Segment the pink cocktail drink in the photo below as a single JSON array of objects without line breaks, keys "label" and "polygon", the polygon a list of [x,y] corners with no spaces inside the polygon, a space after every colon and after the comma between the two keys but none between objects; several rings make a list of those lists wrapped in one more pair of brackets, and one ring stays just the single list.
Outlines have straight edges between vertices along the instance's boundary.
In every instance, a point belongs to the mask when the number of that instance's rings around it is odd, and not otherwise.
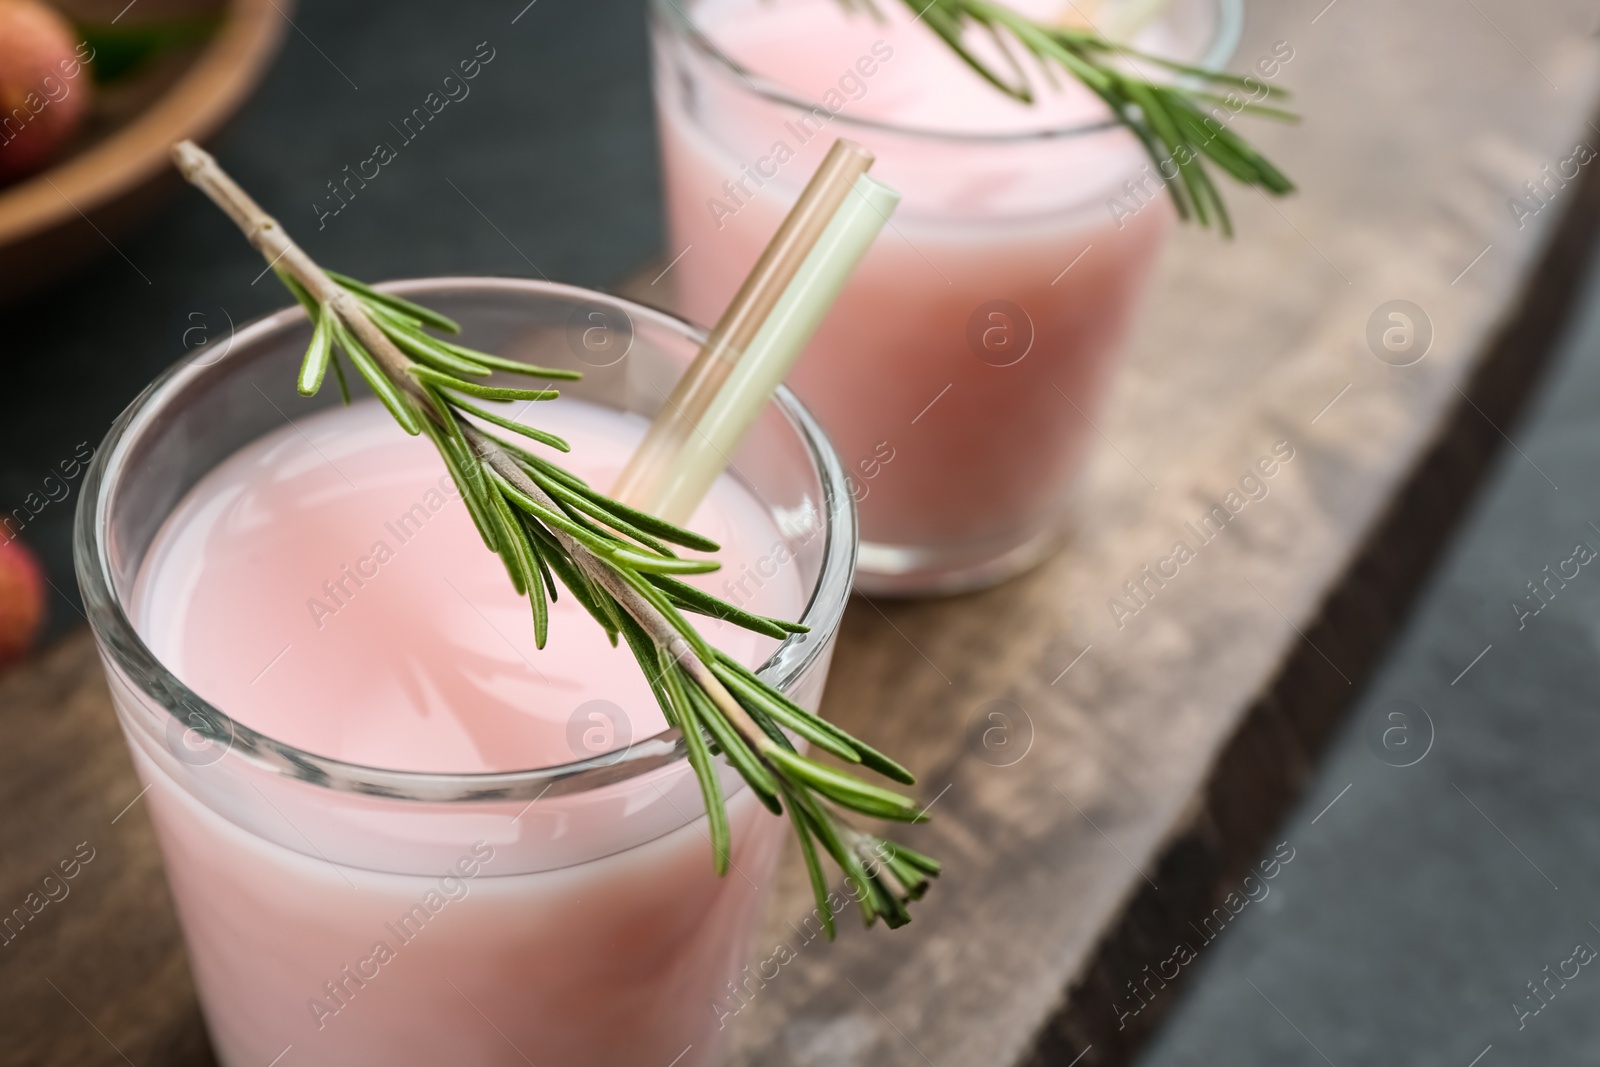
[{"label": "pink cocktail drink", "polygon": [[[863,543],[857,585],[872,592],[931,592],[986,585],[1036,561],[1058,534],[1070,487],[1096,434],[1093,425],[1172,214],[1137,139],[1111,122],[1102,103],[1075,81],[1028,69],[1041,100],[1029,107],[986,85],[899,2],[879,3],[887,21],[846,13],[838,0],[708,0],[655,4],[656,79],[670,244],[680,308],[693,320],[714,321],[828,145],[839,135],[860,141],[879,156],[872,173],[902,192],[901,206],[823,323],[790,379],[797,392],[818,415],[846,461],[860,508]],[[1141,47],[1180,58],[1215,61],[1225,49],[1214,3],[1176,3],[1136,38]]]},{"label": "pink cocktail drink", "polygon": [[[403,435],[374,400],[306,415],[285,394],[305,331],[292,311],[244,332],[226,360],[169,374],[114,428],[81,518],[80,570],[117,704],[160,842],[212,1039],[222,1063],[467,1064],[715,1063],[721,1026],[713,1005],[742,966],[786,828],[724,770],[733,845],[730,877],[714,875],[699,790],[631,654],[613,647],[568,596],[553,606],[548,647],[536,651],[528,608],[482,543],[430,443]],[[780,398],[737,458],[744,476],[719,479],[690,524],[721,543],[725,572],[762,574],[737,588],[748,609],[822,624],[793,646],[708,620],[708,638],[814,707],[849,581],[849,491],[803,414]],[[694,352],[695,336],[665,316],[573,290],[527,283],[433,283],[424,297],[503,350],[589,371],[592,379],[523,416],[573,443],[566,466],[597,485],[614,478],[647,424],[627,406],[652,394]],[[561,358],[574,316],[589,330],[596,307],[627,334],[626,357],[597,368],[582,344]],[[696,579],[723,596],[729,575]]]}]

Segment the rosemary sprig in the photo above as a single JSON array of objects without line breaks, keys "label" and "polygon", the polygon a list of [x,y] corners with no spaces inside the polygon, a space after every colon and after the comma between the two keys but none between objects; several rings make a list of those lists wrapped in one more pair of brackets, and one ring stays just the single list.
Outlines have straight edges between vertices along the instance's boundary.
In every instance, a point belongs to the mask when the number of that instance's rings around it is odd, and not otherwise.
[{"label": "rosemary sprig", "polygon": [[910,920],[907,903],[922,896],[941,866],[919,852],[848,826],[836,809],[905,823],[925,820],[912,799],[810,759],[796,750],[790,733],[846,762],[907,785],[916,779],[900,764],[803,708],[705,641],[683,613],[704,614],[779,639],[806,627],[745,612],[677,578],[716,570],[715,560],[682,558],[671,547],[716,551],[714,541],[608,498],[547,458],[479,426],[481,420],[563,453],[569,447],[560,438],[504,417],[474,402],[553,400],[556,390],[484,383],[494,370],[544,380],[577,379],[577,372],[536,367],[472,349],[448,340],[460,327],[445,316],[342,275],[324,271],[204,151],[185,141],[173,149],[180,170],[229,214],[304,308],[314,325],[297,384],[303,394],[317,393],[331,364],[343,387],[342,355],[408,433],[426,435],[440,452],[487,547],[500,554],[515,589],[531,601],[536,644],[544,647],[549,607],[563,587],[616,642],[627,641],[670,725],[680,731],[708,810],[715,870],[725,875],[731,843],[725,805],[713,757],[723,755],[773,814],[789,813],[828,934],[834,926],[817,845],[854,881],[866,925],[881,917],[893,928]]},{"label": "rosemary sprig", "polygon": [[[1203,227],[1215,220],[1223,234],[1232,236],[1232,224],[1227,208],[1203,161],[1209,160],[1237,181],[1278,196],[1294,191],[1294,184],[1268,160],[1212,114],[1216,105],[1229,103],[1223,92],[1246,88],[1266,100],[1284,100],[1286,91],[1256,79],[1171,61],[1117,43],[1090,29],[1043,24],[995,0],[903,0],[961,59],[994,88],[1024,103],[1033,103],[1035,92],[1008,44],[1019,46],[1043,65],[1045,79],[1058,67],[1085,85],[1108,106],[1114,117],[1138,138],[1158,170],[1181,219],[1195,218]],[[986,33],[1005,59],[1010,72],[1002,72],[977,55],[967,44],[967,32],[974,27]],[[1288,121],[1298,117],[1280,107],[1246,100],[1236,110]],[[1153,81],[1136,73],[1138,64],[1150,64],[1180,77],[1172,82]],[[876,0],[839,0],[849,11]]]}]

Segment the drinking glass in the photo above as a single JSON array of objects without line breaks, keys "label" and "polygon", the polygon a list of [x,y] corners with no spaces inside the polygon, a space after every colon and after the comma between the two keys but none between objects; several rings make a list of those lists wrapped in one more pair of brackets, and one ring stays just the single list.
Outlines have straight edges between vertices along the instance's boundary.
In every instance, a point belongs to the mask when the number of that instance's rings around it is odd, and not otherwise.
[{"label": "drinking glass", "polygon": [[[712,1007],[743,965],[788,824],[764,810],[732,770],[721,769],[734,841],[728,877],[715,877],[701,796],[677,730],[569,764],[502,773],[416,773],[348,764],[293,747],[234,720],[191,690],[153,654],[130,614],[130,597],[152,539],[191,486],[246,443],[282,426],[282,411],[310,412],[338,402],[333,388],[308,401],[295,393],[296,370],[311,333],[305,314],[297,307],[265,317],[165,372],[114,423],[88,474],[74,537],[78,577],[118,714],[160,843],[212,1045],[227,1067],[303,1064],[714,1064],[720,1023]],[[444,277],[385,286],[460,321],[467,344],[585,373],[562,391],[602,405],[651,416],[704,337],[673,316],[591,291],[537,281]],[[732,460],[735,474],[768,510],[787,545],[780,565],[799,568],[809,632],[783,640],[758,672],[801,705],[816,708],[851,581],[856,542],[854,509],[842,466],[817,424],[791,394],[780,389]]]},{"label": "drinking glass", "polygon": [[[877,154],[872,173],[901,192],[901,204],[825,319],[789,380],[839,448],[859,506],[862,540],[856,585],[871,594],[951,593],[998,582],[1036,562],[1058,542],[1113,371],[1173,214],[1137,138],[1113,120],[988,132],[903,125],[853,113],[854,98],[868,100],[897,61],[894,46],[879,40],[839,76],[840,95],[813,100],[738,62],[714,41],[717,24],[770,17],[797,0],[651,0],[651,27],[669,245],[678,310],[694,321],[715,322],[835,136],[853,138]],[[1180,59],[1220,67],[1232,52],[1242,22],[1239,0],[1169,0],[1154,28]]]}]

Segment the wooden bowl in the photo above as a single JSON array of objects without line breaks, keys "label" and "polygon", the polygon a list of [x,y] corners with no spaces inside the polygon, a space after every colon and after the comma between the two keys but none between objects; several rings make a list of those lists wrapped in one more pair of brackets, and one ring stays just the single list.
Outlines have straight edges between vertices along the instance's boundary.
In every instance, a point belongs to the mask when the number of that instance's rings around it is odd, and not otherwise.
[{"label": "wooden bowl", "polygon": [[56,4],[72,19],[105,24],[126,8],[126,23],[222,15],[223,23],[203,42],[159,56],[135,74],[98,90],[90,119],[65,156],[45,170],[0,189],[0,302],[8,303],[34,291],[96,255],[117,255],[112,243],[149,215],[181,181],[168,160],[169,146],[183,138],[203,140],[217,131],[259,82],[288,25],[289,0],[144,0],[135,8],[125,1],[84,0]]}]

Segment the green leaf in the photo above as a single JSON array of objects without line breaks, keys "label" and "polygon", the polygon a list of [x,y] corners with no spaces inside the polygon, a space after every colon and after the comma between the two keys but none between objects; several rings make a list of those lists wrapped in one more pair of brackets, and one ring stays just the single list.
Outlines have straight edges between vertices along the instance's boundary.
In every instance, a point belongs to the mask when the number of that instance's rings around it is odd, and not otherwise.
[{"label": "green leaf", "polygon": [[[1163,144],[1168,158],[1176,166],[1189,194],[1191,203],[1202,226],[1209,224],[1210,216],[1203,188],[1196,173],[1199,167],[1196,155],[1187,149],[1174,121],[1166,112],[1160,100],[1150,87],[1134,79],[1126,79],[1122,86],[1129,99],[1139,107],[1145,120]],[[1179,147],[1184,146],[1187,160],[1179,158]]]},{"label": "green leaf", "polygon": [[348,331],[336,314],[330,314],[334,338],[356,368],[403,429],[413,436],[421,433],[421,425],[409,398],[388,378],[362,346]]},{"label": "green leaf", "polygon": [[658,664],[665,687],[678,714],[681,734],[685,741],[688,757],[704,798],[709,823],[715,870],[719,876],[726,874],[730,857],[731,841],[724,799],[716,770],[700,730],[696,725],[679,667],[662,651],[658,649]]},{"label": "green leaf", "polygon": [[660,677],[657,648],[637,622],[627,616],[621,629],[623,635],[628,644],[658,703],[669,726],[682,730],[677,714],[666,688]]},{"label": "green leaf", "polygon": [[[595,586],[549,532],[529,517],[525,517],[525,525],[542,550],[541,555],[574,598],[613,639],[624,628],[619,624],[628,620],[624,612],[620,619],[614,617],[606,602],[610,596]],[[641,669],[651,673],[644,663],[653,661],[653,654],[650,660],[641,662]]]},{"label": "green leaf", "polygon": [[720,662],[712,665],[712,670],[723,684],[748,708],[753,705],[765,714],[817,746],[850,763],[861,763],[860,757],[852,745],[835,737],[831,732],[820,728],[805,717],[792,715],[781,703],[770,699],[763,691],[766,687],[750,683],[738,673],[731,670]]},{"label": "green leaf", "polygon": [[942,865],[936,860],[897,842],[883,841],[882,843],[893,853],[896,858],[909,864],[915,869],[928,876],[936,876],[942,872]]},{"label": "green leaf", "polygon": [[[528,590],[528,574],[534,568],[523,540],[523,532],[501,494],[490,492],[490,516],[495,525],[497,544],[508,573],[518,594],[525,595]],[[536,643],[538,647],[544,647],[541,641]]]},{"label": "green leaf", "polygon": [[457,397],[452,397],[448,399],[453,406],[491,423],[557,449],[562,452],[570,452],[570,445],[563,439],[557,436],[478,407]]},{"label": "green leaf", "polygon": [[645,574],[701,574],[714,572],[720,568],[720,563],[714,560],[686,559],[650,554],[623,546],[610,549],[608,557],[619,564]]},{"label": "green leaf", "polygon": [[781,808],[776,802],[778,791],[777,781],[727,722],[722,712],[698,686],[690,684],[684,687],[696,717],[718,743],[727,759],[774,814],[781,814]]},{"label": "green leaf", "polygon": [[598,523],[638,542],[652,551],[668,557],[674,556],[664,543],[625,520],[609,512],[591,496],[573,489],[563,481],[548,476],[536,470],[528,470],[530,477],[553,498],[564,505],[569,514],[574,510],[593,519]]},{"label": "green leaf", "polygon": [[692,531],[599,493],[583,483],[570,487],[572,491],[582,496],[631,525],[667,542],[698,551],[715,552],[720,550],[720,544]]},{"label": "green leaf", "polygon": [[410,373],[419,380],[438,387],[464,393],[481,399],[502,400],[528,400],[539,401],[556,399],[561,394],[556,390],[533,390],[491,386],[465,381],[422,364],[414,364],[410,369]]},{"label": "green leaf", "polygon": [[796,754],[776,749],[764,754],[774,766],[792,779],[807,785],[840,804],[862,814],[900,821],[914,822],[923,820],[911,798],[868,784],[853,776],[836,771]]},{"label": "green leaf", "polygon": [[497,472],[490,470],[489,475],[497,482],[509,501],[546,525],[569,535],[598,555],[604,557],[610,553],[612,543],[598,536],[560,512],[549,509],[513,485]]},{"label": "green leaf", "polygon": [[373,318],[376,323],[397,347],[414,359],[444,374],[456,376],[465,375],[484,377],[492,373],[489,368],[457,356],[432,343],[425,335],[406,328],[397,320],[385,314],[379,314]]},{"label": "green leaf", "polygon": [[[1284,122],[1297,123],[1302,119],[1297,113],[1288,110],[1246,100],[1239,109],[1239,113],[1247,113]],[[1232,108],[1226,97],[1208,91],[1194,90],[1189,95],[1195,100],[1201,100]]]},{"label": "green leaf", "polygon": [[454,335],[461,332],[459,324],[444,315],[395,295],[382,292],[358,280],[330,270],[324,270],[326,274],[342,287],[363,298],[367,302],[395,311],[447,333]]},{"label": "green leaf", "polygon": [[808,825],[786,787],[784,791],[790,818],[802,852],[814,898],[817,902],[826,936],[831,942],[836,934],[832,911],[827,902],[828,888]]},{"label": "green leaf", "polygon": [[809,628],[799,624],[757,615],[738,608],[698,588],[665,575],[653,575],[651,581],[675,600],[678,606],[711,617],[727,621],[744,629],[781,640],[793,634],[809,632]]},{"label": "green leaf", "polygon": [[835,863],[844,871],[847,877],[864,889],[858,902],[862,912],[864,924],[870,926],[881,911],[879,895],[871,890],[873,883],[856,853],[844,843],[830,815],[816,800],[803,790],[796,790],[794,796],[811,829]]},{"label": "green leaf", "polygon": [[[548,602],[555,602],[558,597],[558,589],[545,558],[544,550],[540,546],[539,540],[530,533],[528,537],[528,547],[537,566],[541,594],[547,595]],[[517,517],[525,532],[528,524],[520,513]],[[547,611],[537,608],[535,612],[543,612],[547,616]]]},{"label": "green leaf", "polygon": [[297,384],[298,391],[304,396],[314,396],[319,390],[325,377],[332,350],[332,333],[330,323],[331,314],[319,310],[314,317],[315,324],[311,341],[303,361]]},{"label": "green leaf", "polygon": [[271,268],[280,281],[290,292],[311,318],[315,321],[320,307],[319,303],[296,279],[280,268]]},{"label": "green leaf", "polygon": [[582,371],[544,367],[505,358],[441,340],[434,339],[443,347],[462,357],[505,372],[550,380],[582,380]]},{"label": "green leaf", "polygon": [[765,684],[752,672],[736,660],[719,651],[717,658],[717,668],[735,673],[750,686],[758,687],[766,700],[780,704],[796,719],[806,722],[811,728],[825,730],[839,742],[853,747],[857,752],[864,767],[900,783],[908,785],[915,784],[916,778],[910,771],[874,748],[792,701],[781,692]]},{"label": "green leaf", "polygon": [[740,704],[747,714],[757,725],[765,736],[775,744],[794,752],[796,746],[777,724],[758,704],[740,700]]},{"label": "green leaf", "polygon": [[337,352],[332,352],[330,359],[340,391],[343,405],[347,407],[353,402],[342,364]]},{"label": "green leaf", "polygon": [[481,482],[482,476],[474,461],[460,450],[455,441],[429,419],[422,419],[421,423],[423,430],[438,450],[486,547],[498,553],[498,547],[495,537],[495,524],[491,523],[486,488]]},{"label": "green leaf", "polygon": [[615,569],[614,573],[635,590],[659,612],[685,640],[693,654],[707,664],[713,660],[715,653],[699,633],[672,605],[668,597],[635,570],[624,567]]}]

